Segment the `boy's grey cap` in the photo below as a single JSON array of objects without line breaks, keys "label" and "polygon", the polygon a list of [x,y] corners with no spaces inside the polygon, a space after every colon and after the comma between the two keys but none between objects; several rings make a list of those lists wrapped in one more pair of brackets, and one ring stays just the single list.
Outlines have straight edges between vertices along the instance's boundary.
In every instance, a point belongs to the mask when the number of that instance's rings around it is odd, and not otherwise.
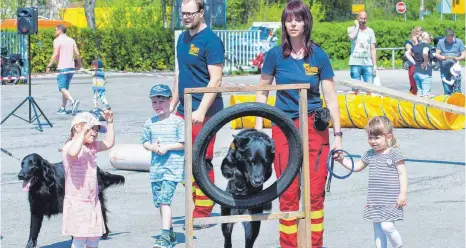
[{"label": "boy's grey cap", "polygon": [[168,86],[163,84],[159,84],[152,87],[150,91],[149,97],[159,96],[168,97],[172,97],[172,93],[171,89]]}]

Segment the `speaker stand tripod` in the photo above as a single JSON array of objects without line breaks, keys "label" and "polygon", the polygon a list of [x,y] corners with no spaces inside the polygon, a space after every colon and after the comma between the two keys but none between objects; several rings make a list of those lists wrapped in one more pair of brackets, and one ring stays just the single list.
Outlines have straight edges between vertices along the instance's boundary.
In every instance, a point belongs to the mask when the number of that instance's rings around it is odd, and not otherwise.
[{"label": "speaker stand tripod", "polygon": [[[31,53],[30,34],[28,34],[28,77],[29,91],[29,95],[11,112],[1,121],[0,125],[4,123],[9,117],[14,116],[29,123],[36,121],[38,126],[37,129],[41,132],[43,132],[42,125],[40,122],[39,117],[42,116],[44,117],[50,127],[54,127],[52,125],[39,106],[35,100],[31,95],[31,66],[32,68],[31,59]],[[22,105],[26,103],[27,101],[29,104],[29,118],[25,119],[21,117],[16,115],[15,113]],[[34,113],[34,117],[32,114],[31,109],[32,109]],[[40,114],[37,114],[39,110]]]}]

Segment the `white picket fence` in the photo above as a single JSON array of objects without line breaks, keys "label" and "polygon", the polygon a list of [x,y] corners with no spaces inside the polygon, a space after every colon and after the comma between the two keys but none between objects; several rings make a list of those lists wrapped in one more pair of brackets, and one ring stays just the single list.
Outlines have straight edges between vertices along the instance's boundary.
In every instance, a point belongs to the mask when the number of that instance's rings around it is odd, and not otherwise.
[{"label": "white picket fence", "polygon": [[[236,67],[235,68],[249,65],[250,60],[256,58],[261,51],[262,50],[267,49],[267,42],[261,41],[261,31],[259,30],[252,31],[244,30],[213,30],[223,43],[225,51],[225,59],[224,70],[231,70],[232,67]],[[178,66],[176,55],[176,45],[179,37],[182,31],[176,29],[175,34],[175,58],[176,66]]]}]

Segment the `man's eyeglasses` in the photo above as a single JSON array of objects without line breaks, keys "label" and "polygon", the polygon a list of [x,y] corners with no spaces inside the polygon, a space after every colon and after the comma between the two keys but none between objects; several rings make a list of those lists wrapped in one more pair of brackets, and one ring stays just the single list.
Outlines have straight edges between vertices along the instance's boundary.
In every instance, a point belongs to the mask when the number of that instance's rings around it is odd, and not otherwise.
[{"label": "man's eyeglasses", "polygon": [[199,10],[195,12],[180,12],[181,17],[187,16],[185,17],[191,18],[195,16],[196,14],[200,12],[200,10]]}]

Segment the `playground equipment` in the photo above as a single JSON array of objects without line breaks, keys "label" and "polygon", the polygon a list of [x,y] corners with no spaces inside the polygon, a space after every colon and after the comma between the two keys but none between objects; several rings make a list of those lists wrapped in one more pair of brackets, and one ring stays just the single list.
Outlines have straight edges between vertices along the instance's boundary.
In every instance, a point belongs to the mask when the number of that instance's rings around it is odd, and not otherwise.
[{"label": "playground equipment", "polygon": [[[430,108],[426,106],[408,101],[391,97],[376,96],[370,95],[340,94],[338,96],[340,108],[341,126],[345,128],[364,128],[370,118],[376,116],[387,116],[397,128],[411,128],[441,130],[459,130],[465,127],[465,116],[460,114],[451,113],[437,108]],[[437,96],[431,99],[440,103],[444,103],[461,107],[465,107],[465,94],[457,93],[452,95],[443,95]],[[231,129],[254,128],[255,124],[255,117],[248,116],[232,120],[231,125]],[[245,102],[255,102],[255,95],[232,95],[230,99],[230,106]],[[275,101],[275,96],[269,96],[267,104],[274,105]],[[271,122],[264,118],[264,127],[271,128]]]}]

